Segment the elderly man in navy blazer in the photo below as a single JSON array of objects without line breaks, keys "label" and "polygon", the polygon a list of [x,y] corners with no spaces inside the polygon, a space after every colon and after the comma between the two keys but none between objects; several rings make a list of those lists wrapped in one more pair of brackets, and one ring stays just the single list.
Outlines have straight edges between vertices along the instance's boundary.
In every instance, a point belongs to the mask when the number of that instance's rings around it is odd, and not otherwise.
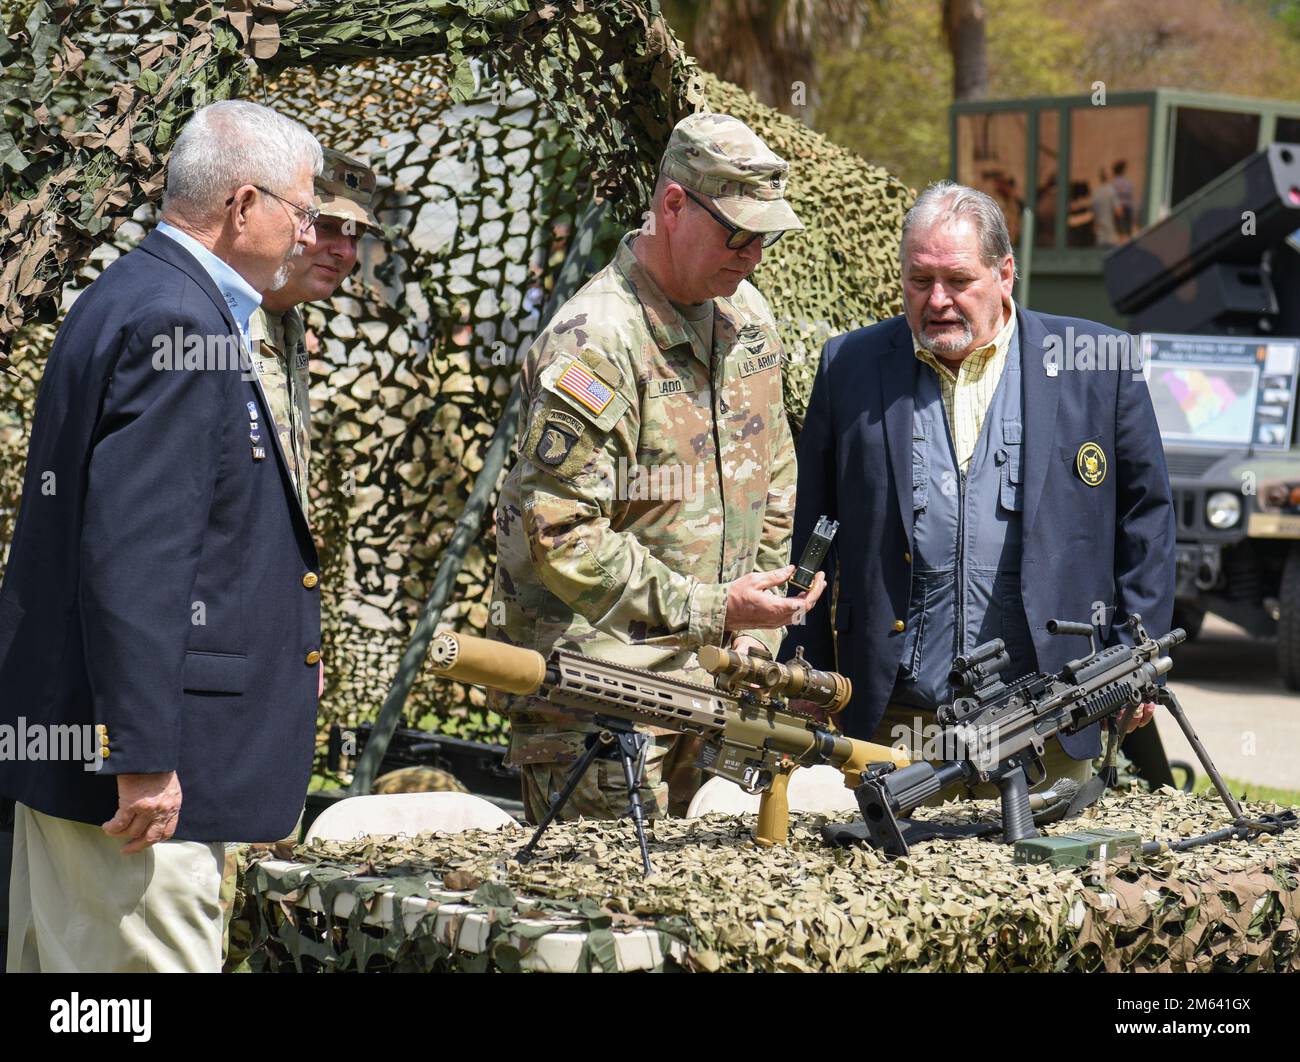
[{"label": "elderly man in navy blazer", "polygon": [[[933,711],[952,696],[946,680],[953,658],[994,637],[1003,638],[1012,660],[1006,679],[1035,670],[1054,670],[1088,650],[1079,637],[1048,636],[1045,625],[1052,618],[1095,623],[1106,641],[1129,640],[1120,625],[1135,612],[1153,633],[1163,634],[1170,625],[1175,585],[1175,522],[1160,436],[1139,362],[1127,354],[1127,337],[1098,323],[1031,312],[1012,302],[1015,265],[1004,216],[995,202],[981,192],[943,181],[924,191],[905,219],[900,248],[905,315],[833,339],[824,347],[798,449],[799,472],[794,544],[797,556],[821,513],[841,522],[826,573],[839,578],[836,605],[821,604],[786,639],[783,656],[801,646],[820,667],[835,664],[852,679],[854,695],[840,722],[849,735],[908,746],[919,759],[946,759]],[[1097,727],[1047,744],[1046,779],[1086,779],[1101,745]],[[1155,706],[1143,705],[1129,727],[1148,723]]]},{"label": "elderly man in navy blazer", "polygon": [[[80,294],[59,331],[45,370],[33,422],[22,500],[0,600],[0,723],[52,738],[26,758],[0,757],[0,794],[17,800],[11,888],[8,969],[54,971],[220,970],[222,842],[276,840],[290,831],[303,805],[313,754],[320,653],[318,558],[262,387],[242,341],[262,291],[286,282],[290,257],[312,244],[313,178],[322,165],[321,147],[302,126],[255,103],[226,100],[198,111],[179,136],[169,160],[161,225]],[[58,731],[87,741],[51,740]]]}]

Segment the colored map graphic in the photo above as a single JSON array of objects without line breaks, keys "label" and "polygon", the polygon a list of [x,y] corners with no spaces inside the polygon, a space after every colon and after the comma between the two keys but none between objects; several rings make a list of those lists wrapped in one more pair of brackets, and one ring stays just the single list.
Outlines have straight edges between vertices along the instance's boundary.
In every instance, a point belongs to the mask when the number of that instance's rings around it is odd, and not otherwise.
[{"label": "colored map graphic", "polygon": [[1257,369],[1253,367],[1233,368],[1222,367],[1206,368],[1189,366],[1163,365],[1157,363],[1152,368],[1150,387],[1154,407],[1163,437],[1250,443],[1256,398]]}]

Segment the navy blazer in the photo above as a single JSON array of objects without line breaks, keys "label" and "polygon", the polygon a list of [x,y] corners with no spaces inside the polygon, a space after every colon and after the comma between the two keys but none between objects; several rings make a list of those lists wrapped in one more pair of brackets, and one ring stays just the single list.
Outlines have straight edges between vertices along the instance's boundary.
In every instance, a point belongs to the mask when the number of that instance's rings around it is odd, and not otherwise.
[{"label": "navy blazer", "polygon": [[[77,762],[0,758],[0,793],[50,815],[99,825],[117,811],[116,774],[176,771],[183,791],[176,839],[208,841],[272,841],[290,833],[302,808],[314,754],[318,668],[305,659],[320,648],[319,586],[317,552],[273,428],[259,433],[267,456],[255,461],[249,424],[272,422],[259,381],[239,365],[236,324],[215,284],[192,254],[158,231],[111,265],[75,302],[58,333],[43,375],[33,421],[21,505],[0,599],[0,724],[30,735],[33,727],[105,725],[110,753],[96,772]],[[197,357],[202,343],[208,368],[166,368],[173,347]]]},{"label": "navy blazer", "polygon": [[[1024,495],[1021,587],[1039,670],[1052,671],[1088,651],[1083,638],[1047,635],[1045,623],[1052,618],[1092,623],[1099,602],[1106,607],[1103,635],[1110,644],[1128,635],[1117,626],[1135,611],[1155,637],[1170,629],[1175,587],[1175,520],[1161,440],[1145,380],[1131,368],[1077,368],[1069,351],[1083,351],[1078,338],[1123,335],[1097,323],[1018,309],[1024,415]],[[840,577],[834,641],[828,592],[800,626],[791,627],[780,656],[787,659],[799,645],[816,666],[836,666],[853,682],[853,696],[839,723],[850,737],[870,738],[879,723],[896,681],[906,633],[895,630],[896,621],[908,619],[912,522],[913,339],[905,319],[901,316],[829,340],[823,351],[798,448],[798,486],[793,555],[797,558],[821,513],[841,521],[826,567],[828,579]],[[1075,470],[1080,447],[1090,441],[1100,444],[1109,465],[1103,482],[1090,487]],[[1099,755],[1098,726],[1061,741],[1075,759]],[[1050,353],[1061,368],[1049,376]]]}]

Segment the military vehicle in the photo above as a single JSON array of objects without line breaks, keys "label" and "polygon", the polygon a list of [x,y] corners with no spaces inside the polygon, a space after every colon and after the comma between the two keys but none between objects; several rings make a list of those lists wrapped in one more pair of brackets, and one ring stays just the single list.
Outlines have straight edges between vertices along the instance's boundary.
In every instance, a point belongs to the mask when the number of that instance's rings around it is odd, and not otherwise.
[{"label": "military vehicle", "polygon": [[1278,671],[1289,688],[1300,689],[1300,455],[1294,415],[1300,304],[1286,296],[1300,277],[1300,104],[1166,90],[1110,94],[1100,87],[1095,95],[958,103],[951,110],[953,178],[991,193],[1004,206],[1018,250],[1018,302],[1035,310],[1096,319],[1126,330],[1131,339],[1114,353],[1147,376],[1161,426],[1177,515],[1178,581],[1174,622],[1194,638],[1210,611],[1261,637],[1277,636]]}]

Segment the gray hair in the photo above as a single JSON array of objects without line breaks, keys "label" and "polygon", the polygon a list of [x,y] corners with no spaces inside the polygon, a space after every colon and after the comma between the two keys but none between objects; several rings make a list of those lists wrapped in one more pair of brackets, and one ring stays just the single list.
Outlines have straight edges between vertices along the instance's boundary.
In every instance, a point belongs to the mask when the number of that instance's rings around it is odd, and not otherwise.
[{"label": "gray hair", "polygon": [[984,192],[945,180],[931,183],[919,196],[904,218],[898,252],[902,264],[907,240],[914,229],[927,229],[935,224],[961,218],[969,219],[974,225],[980,239],[980,256],[986,266],[996,266],[1013,252],[1005,217],[997,202]]},{"label": "gray hair", "polygon": [[184,126],[170,154],[162,211],[174,210],[195,217],[209,217],[236,188],[244,184],[258,184],[277,192],[283,185],[284,178],[308,165],[316,176],[322,171],[323,158],[320,144],[304,126],[272,109],[245,100],[224,100],[206,106],[197,111]]}]

